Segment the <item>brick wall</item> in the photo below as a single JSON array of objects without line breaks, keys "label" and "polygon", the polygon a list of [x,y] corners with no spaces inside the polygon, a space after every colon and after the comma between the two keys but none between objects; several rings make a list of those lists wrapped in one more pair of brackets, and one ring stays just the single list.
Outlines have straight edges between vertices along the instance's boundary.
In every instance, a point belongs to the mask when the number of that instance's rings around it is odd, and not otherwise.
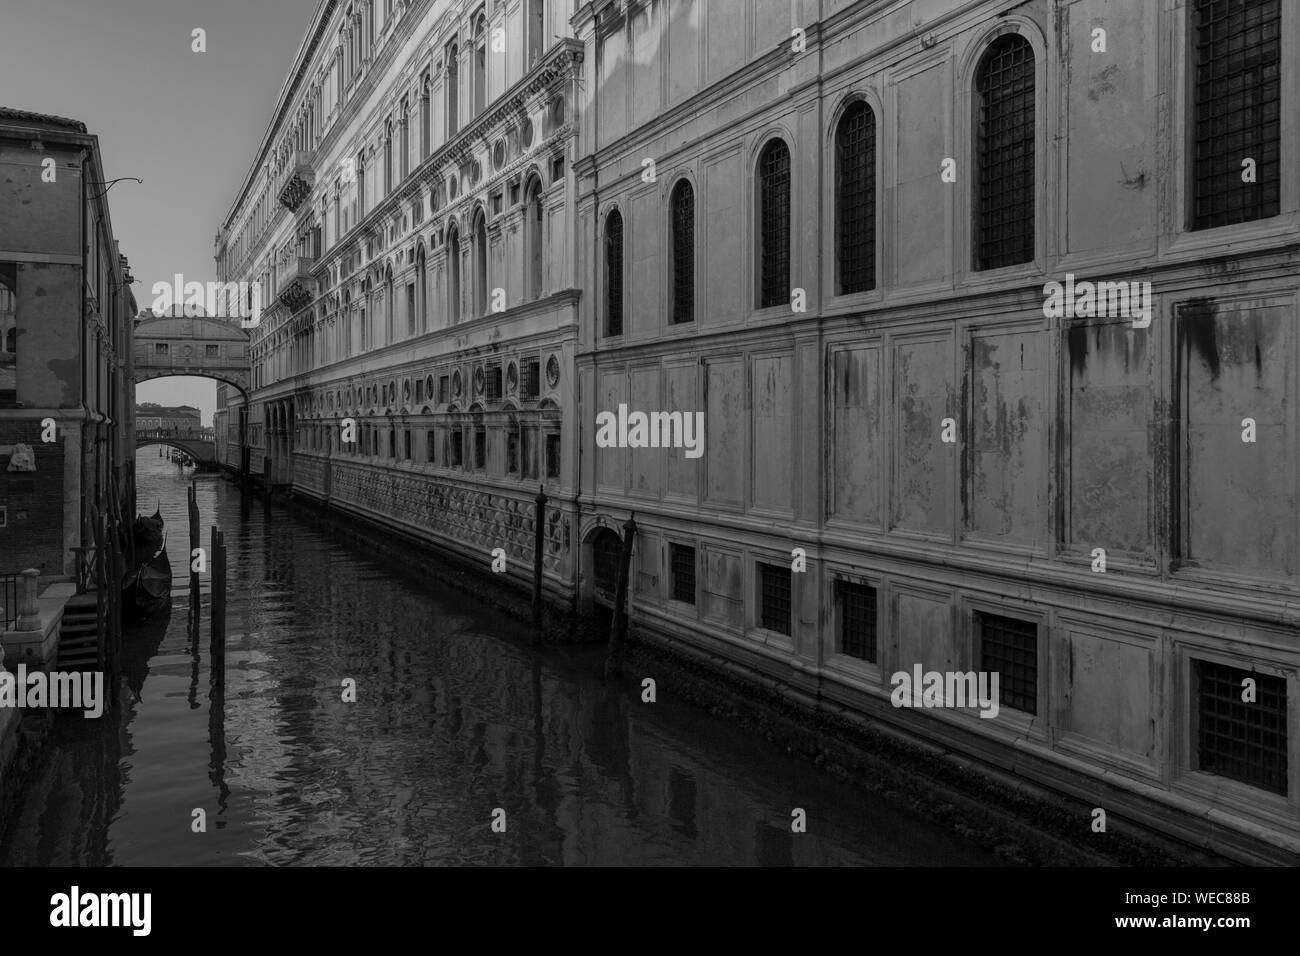
[{"label": "brick wall", "polygon": [[36,472],[7,472],[10,453],[0,457],[0,508],[6,509],[6,525],[0,528],[0,572],[18,571],[34,567],[44,576],[63,574],[63,531],[64,439],[61,434],[56,442],[48,444],[40,442],[40,422],[0,419],[0,446],[11,446],[21,441],[34,449]]}]

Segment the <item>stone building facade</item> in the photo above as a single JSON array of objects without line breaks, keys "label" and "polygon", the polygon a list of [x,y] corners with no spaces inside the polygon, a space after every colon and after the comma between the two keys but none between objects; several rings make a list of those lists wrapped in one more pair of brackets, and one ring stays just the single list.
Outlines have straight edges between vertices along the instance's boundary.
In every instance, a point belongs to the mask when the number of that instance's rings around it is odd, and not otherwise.
[{"label": "stone building facade", "polygon": [[[225,279],[268,279],[284,304],[259,327],[258,380],[249,416],[267,429],[254,455],[270,480],[463,552],[506,546],[536,480],[553,492],[547,586],[584,608],[608,602],[617,526],[634,510],[639,529],[632,578],[633,622],[685,652],[743,668],[810,707],[865,716],[1132,819],[1205,843],[1247,860],[1300,851],[1296,329],[1300,252],[1300,10],[1277,0],[1130,4],[1099,0],[960,3],[955,0],[598,0],[538,6],[555,39],[532,62],[529,4],[416,3],[379,27],[373,52],[362,6],[359,55],[334,4],[311,29],[250,179],[218,240]],[[997,671],[1000,709],[995,720],[941,698],[923,710],[893,706],[895,675]],[[597,416],[628,412],[703,420],[702,453],[625,431],[623,448],[598,441]],[[538,461],[512,473],[530,427]],[[340,449],[337,425],[353,417],[359,440]],[[496,62],[489,44],[499,26],[508,51]],[[484,305],[500,284],[505,311]]]},{"label": "stone building facade", "polygon": [[299,51],[252,169],[216,239],[220,281],[260,283],[264,305],[251,339],[253,392],[249,402],[227,389],[216,432],[228,434],[236,415],[247,415],[250,472],[271,486],[281,486],[434,543],[483,553],[505,549],[512,574],[527,580],[533,545],[525,526],[540,484],[549,494],[547,586],[562,596],[572,578],[573,477],[576,469],[574,363],[577,323],[572,168],[580,46],[568,36],[571,5],[553,0],[378,2],[323,3]]},{"label": "stone building facade", "polygon": [[[127,517],[133,502],[133,450],[129,442],[133,404],[131,317],[136,313],[128,262],[114,238],[97,138],[79,121],[0,107],[0,325],[0,547],[0,574],[36,568],[43,578],[67,578],[77,573],[77,548],[94,546],[93,513],[110,514],[116,504]],[[31,448],[32,460],[23,463],[18,446]]]}]

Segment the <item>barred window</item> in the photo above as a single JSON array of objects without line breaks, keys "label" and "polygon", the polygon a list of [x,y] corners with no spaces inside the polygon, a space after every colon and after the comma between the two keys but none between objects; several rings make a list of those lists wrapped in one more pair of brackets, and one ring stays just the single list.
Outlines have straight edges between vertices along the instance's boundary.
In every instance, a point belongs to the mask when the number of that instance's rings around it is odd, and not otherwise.
[{"label": "barred window", "polygon": [[500,401],[502,397],[502,370],[500,365],[487,366],[484,381],[484,395],[486,401]]},{"label": "barred window", "polygon": [[877,661],[877,589],[866,585],[837,579],[836,588],[839,610],[840,634],[839,649],[840,653],[873,663]]},{"label": "barred window", "polygon": [[623,226],[621,214],[616,209],[607,216],[605,232],[606,280],[606,317],[605,336],[618,336],[623,334]]},{"label": "barred window", "polygon": [[790,156],[788,148],[782,140],[774,139],[764,149],[759,160],[760,242],[760,273],[761,277],[760,308],[766,308],[787,304],[790,296],[790,224],[791,190]]},{"label": "barred window", "polygon": [[529,360],[522,363],[523,375],[521,390],[521,397],[525,400],[536,400],[540,394],[540,360]]},{"label": "barred window", "polygon": [[695,242],[694,229],[695,205],[693,189],[688,180],[682,180],[674,188],[670,202],[672,221],[672,255],[671,259],[673,300],[672,319],[673,324],[688,323],[694,321],[695,277],[694,270]]},{"label": "barred window", "polygon": [[787,635],[791,635],[791,571],[789,567],[759,563],[760,621],[763,628]]},{"label": "barred window", "polygon": [[694,605],[696,601],[696,549],[687,545],[670,544],[670,562],[672,581],[672,596],[674,600]]},{"label": "barred window", "polygon": [[847,109],[838,126],[836,142],[837,176],[837,257],[839,293],[846,294],[875,289],[876,139],[874,114],[867,103],[858,100]]},{"label": "barred window", "polygon": [[[1194,10],[1195,49],[1193,229],[1204,229],[1272,217],[1280,212],[1281,0],[1196,0]],[[1254,182],[1243,182],[1243,160],[1254,160]]]},{"label": "barred window", "polygon": [[1038,627],[1035,622],[976,611],[977,624],[981,651],[981,669],[986,672],[999,674],[999,704],[1030,714],[1037,715],[1037,643]]},{"label": "barred window", "polygon": [[[1197,761],[1199,770],[1240,781],[1282,795],[1287,794],[1287,715],[1286,680],[1281,677],[1245,670],[1194,658],[1197,711]],[[1242,701],[1243,681],[1248,678],[1255,682],[1255,701]]]},{"label": "barred window", "polygon": [[1034,55],[1027,39],[1010,33],[996,39],[982,57],[976,71],[977,115],[976,121],[977,201],[976,268],[981,271],[1032,261],[1034,250],[1034,122],[1035,118]]}]

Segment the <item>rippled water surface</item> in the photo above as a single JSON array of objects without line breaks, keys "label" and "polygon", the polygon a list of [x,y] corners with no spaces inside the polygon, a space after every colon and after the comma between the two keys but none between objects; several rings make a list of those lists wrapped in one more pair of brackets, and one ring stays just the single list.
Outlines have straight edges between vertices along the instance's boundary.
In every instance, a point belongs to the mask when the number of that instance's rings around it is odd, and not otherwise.
[{"label": "rippled water surface", "polygon": [[[0,843],[0,865],[700,864],[990,864],[998,859],[914,814],[859,791],[754,735],[659,692],[659,703],[641,704],[636,678],[613,686],[601,681],[602,648],[533,650],[520,623],[421,577],[420,568],[372,556],[362,546],[256,498],[243,509],[235,487],[210,476],[196,480],[204,528],[217,521],[226,531],[229,566],[227,672],[224,696],[210,689],[207,592],[197,636],[188,628],[186,477],[149,447],[138,456],[140,511],[162,507],[176,582],[171,611],[126,635],[122,704],[98,721],[63,716]],[[808,832],[790,833],[792,807],[807,810]],[[193,810],[206,810],[207,833],[192,833]],[[340,699],[345,678],[356,680],[356,703]],[[506,833],[491,831],[495,808],[505,810]]]}]

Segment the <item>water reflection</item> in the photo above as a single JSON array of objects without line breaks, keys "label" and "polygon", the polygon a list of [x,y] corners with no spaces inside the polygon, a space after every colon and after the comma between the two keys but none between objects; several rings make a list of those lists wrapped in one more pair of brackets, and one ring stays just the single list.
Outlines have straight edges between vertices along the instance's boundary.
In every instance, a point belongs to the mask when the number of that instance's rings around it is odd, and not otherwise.
[{"label": "water reflection", "polygon": [[[198,621],[190,612],[184,482],[166,461],[154,465],[146,453],[138,459],[140,502],[161,501],[176,581],[170,612],[127,634],[122,701],[99,721],[65,719],[0,843],[0,863],[11,865],[442,864],[984,864],[998,860],[919,817],[831,778],[723,721],[673,701],[661,686],[658,704],[641,704],[637,677],[615,686],[603,682],[601,648],[533,649],[518,622],[428,582],[421,566],[384,562],[319,523],[303,521],[278,506],[250,508],[233,486],[212,478],[197,481],[200,514],[225,528],[230,570],[225,689],[214,686],[199,636],[210,627],[209,580],[204,575]],[[790,811],[798,805],[808,812],[808,833],[791,834]],[[192,810],[206,810],[207,833],[191,832]],[[507,832],[491,832],[493,809],[506,810]],[[343,680],[356,680],[356,703],[342,700]]]}]

